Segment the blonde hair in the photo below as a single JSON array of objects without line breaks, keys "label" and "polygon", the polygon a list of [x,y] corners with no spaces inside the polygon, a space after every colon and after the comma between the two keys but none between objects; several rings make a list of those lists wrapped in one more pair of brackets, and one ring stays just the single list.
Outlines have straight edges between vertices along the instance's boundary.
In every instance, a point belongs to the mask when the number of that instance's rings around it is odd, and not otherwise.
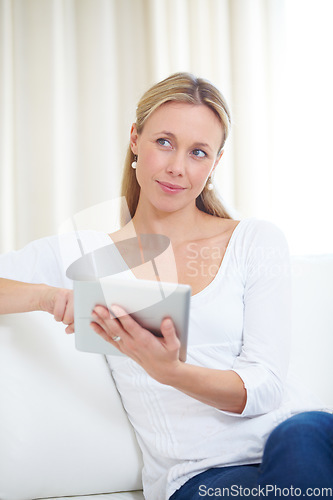
[{"label": "blonde hair", "polygon": [[[196,77],[189,73],[176,73],[156,84],[149,89],[142,97],[137,106],[136,119],[136,124],[138,135],[142,132],[145,122],[154,111],[161,105],[171,101],[184,102],[194,104],[203,104],[210,108],[216,115],[221,122],[224,132],[223,140],[220,148],[218,154],[222,151],[230,130],[231,120],[229,109],[222,94],[209,81]],[[131,166],[134,159],[134,155],[129,145],[126,156],[121,189],[121,195],[125,197],[128,206],[130,217],[134,216],[138,204],[140,192],[140,187],[137,181],[135,171]],[[196,200],[196,205],[199,210],[218,217],[231,219],[231,217],[214,191],[209,189],[205,186],[203,190]],[[122,226],[130,220],[122,212],[121,217]]]}]

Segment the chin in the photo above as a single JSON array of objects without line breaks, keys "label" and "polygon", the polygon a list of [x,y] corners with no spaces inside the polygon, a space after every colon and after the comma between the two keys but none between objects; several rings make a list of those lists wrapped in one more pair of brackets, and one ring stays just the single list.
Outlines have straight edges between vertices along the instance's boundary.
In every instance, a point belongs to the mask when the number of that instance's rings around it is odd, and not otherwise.
[{"label": "chin", "polygon": [[195,207],[195,200],[194,202],[186,203],[179,203],[181,202],[176,203],[171,201],[165,201],[163,204],[159,199],[159,203],[154,204],[155,209],[160,212],[168,213],[169,214],[181,211],[185,209],[188,209],[190,205],[191,206]]}]

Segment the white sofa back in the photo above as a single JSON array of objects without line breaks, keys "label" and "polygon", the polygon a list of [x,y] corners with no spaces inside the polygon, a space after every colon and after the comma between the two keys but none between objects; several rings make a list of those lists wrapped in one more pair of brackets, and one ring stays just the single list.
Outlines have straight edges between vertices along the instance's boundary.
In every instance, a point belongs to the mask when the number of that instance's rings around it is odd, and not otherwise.
[{"label": "white sofa back", "polygon": [[316,393],[328,408],[333,409],[333,281],[333,254],[318,256],[301,256],[292,258],[293,299],[293,325],[291,367],[303,382],[311,391]]},{"label": "white sofa back", "polygon": [[[79,496],[111,492],[136,490],[141,488],[141,455],[132,429],[127,419],[107,365],[103,356],[78,352],[75,348],[73,336],[67,336],[62,325],[55,322],[52,317],[45,313],[38,312],[0,316],[0,500],[24,500],[75,495]],[[332,361],[333,343],[333,255],[329,256],[293,258],[293,323],[292,366],[310,389],[316,392],[328,406],[333,407]]]}]

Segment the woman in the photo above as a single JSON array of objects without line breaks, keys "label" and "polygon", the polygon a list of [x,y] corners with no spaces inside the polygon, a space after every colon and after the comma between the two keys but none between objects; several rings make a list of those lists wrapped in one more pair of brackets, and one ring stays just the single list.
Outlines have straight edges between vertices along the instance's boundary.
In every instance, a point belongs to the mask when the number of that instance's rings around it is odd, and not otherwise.
[{"label": "woman", "polygon": [[[132,126],[123,182],[123,192],[129,207],[130,218],[117,233],[110,235],[113,241],[125,240],[134,226],[136,233],[164,234],[171,240],[179,282],[191,284],[192,292],[188,356],[186,364],[178,360],[179,344],[172,321],[167,317],[161,324],[162,339],[157,338],[139,325],[117,305],[111,305],[115,316],[122,315],[119,320],[110,318],[107,308],[95,306],[92,329],[128,356],[109,356],[108,361],[128,415],[136,431],[144,458],[143,480],[145,496],[148,500],[171,499],[195,499],[204,496],[220,496],[224,488],[258,488],[265,485],[299,488],[329,486],[333,476],[332,443],[332,416],[324,412],[300,412],[320,407],[303,396],[287,377],[290,328],[290,281],[288,248],[284,236],[273,224],[252,219],[238,221],[232,220],[214,193],[212,177],[222,156],[230,125],[230,114],[222,95],[208,82],[180,72],[152,87],[139,102],[136,123]],[[2,280],[0,313],[40,309],[48,311],[66,324],[68,333],[74,331],[72,293],[48,271],[61,266],[44,249],[45,272],[38,272],[43,278],[43,285]],[[149,278],[144,267],[133,271],[133,278]],[[92,235],[93,245],[105,244],[109,237]],[[314,428],[325,434],[307,430]],[[309,453],[301,452],[305,445]],[[294,438],[292,447],[289,435]]]}]

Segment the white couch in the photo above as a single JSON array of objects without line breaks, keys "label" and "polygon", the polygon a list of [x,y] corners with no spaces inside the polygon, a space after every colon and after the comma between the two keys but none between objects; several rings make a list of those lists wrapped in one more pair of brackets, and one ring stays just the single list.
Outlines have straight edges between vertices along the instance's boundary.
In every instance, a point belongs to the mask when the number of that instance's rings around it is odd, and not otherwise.
[{"label": "white couch", "polygon": [[[46,313],[35,312],[0,317],[0,500],[29,500],[39,498],[75,497],[88,500],[88,495],[95,494],[93,500],[142,500],[141,483],[142,459],[134,433],[124,411],[104,357],[100,355],[76,352],[73,336],[66,336],[62,325],[57,323]],[[328,406],[333,408],[332,362],[333,342],[333,255],[325,256],[293,258],[293,285],[294,289],[292,366],[310,388],[316,392]]]}]

